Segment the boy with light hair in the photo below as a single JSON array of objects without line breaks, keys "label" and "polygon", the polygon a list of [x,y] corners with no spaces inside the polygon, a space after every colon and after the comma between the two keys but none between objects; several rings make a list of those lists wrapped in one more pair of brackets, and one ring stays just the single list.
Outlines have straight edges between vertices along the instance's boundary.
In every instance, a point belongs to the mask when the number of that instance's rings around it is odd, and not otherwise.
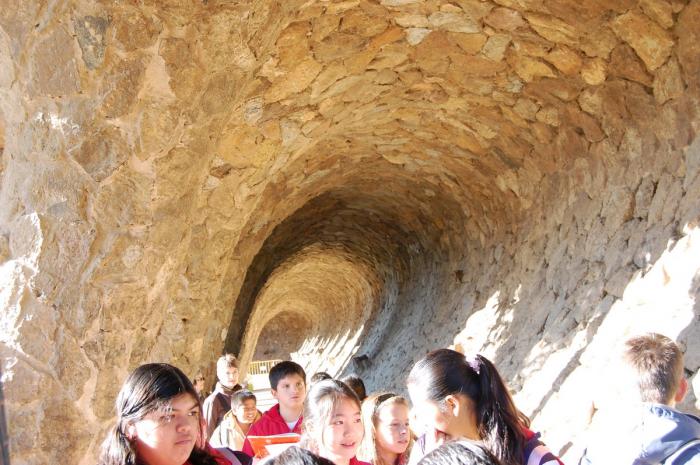
[{"label": "boy with light hair", "polygon": [[611,429],[590,445],[579,462],[580,465],[601,465],[605,464],[630,465],[664,464],[669,465],[700,465],[700,418],[676,410],[675,406],[682,401],[688,390],[688,383],[684,376],[683,354],[677,344],[668,337],[654,333],[630,338],[625,342],[622,357],[622,365],[612,383],[622,386],[626,401],[620,400],[625,408],[623,413],[615,418],[615,424],[606,425]]},{"label": "boy with light hair", "polygon": [[223,354],[217,361],[217,376],[218,380],[215,390],[207,397],[203,403],[203,413],[207,428],[207,440],[211,437],[215,429],[221,422],[225,414],[231,410],[231,396],[236,392],[242,389],[242,385],[238,384],[239,374],[239,363],[236,357],[231,354]]}]

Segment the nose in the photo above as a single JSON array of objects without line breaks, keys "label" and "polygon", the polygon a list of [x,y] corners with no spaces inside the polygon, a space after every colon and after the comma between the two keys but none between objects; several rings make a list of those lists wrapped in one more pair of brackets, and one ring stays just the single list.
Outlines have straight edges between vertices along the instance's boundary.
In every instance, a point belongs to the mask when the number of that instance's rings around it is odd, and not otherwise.
[{"label": "nose", "polygon": [[179,432],[188,432],[191,430],[192,426],[188,417],[184,416],[177,416],[175,421],[177,422],[176,425],[176,431]]}]

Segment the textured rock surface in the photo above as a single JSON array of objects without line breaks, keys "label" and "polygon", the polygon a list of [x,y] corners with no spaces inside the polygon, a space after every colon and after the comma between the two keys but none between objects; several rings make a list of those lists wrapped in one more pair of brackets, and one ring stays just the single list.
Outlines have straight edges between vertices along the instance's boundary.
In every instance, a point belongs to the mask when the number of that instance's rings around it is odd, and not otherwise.
[{"label": "textured rock surface", "polygon": [[[299,329],[285,349],[312,370],[357,371],[371,388],[402,388],[407,368],[428,349],[454,344],[490,356],[511,384],[519,404],[557,452],[573,463],[599,395],[590,387],[621,337],[653,328],[676,338],[687,347],[686,369],[697,392],[699,382],[700,212],[700,36],[700,1],[543,2],[407,0],[320,2],[160,2],[144,4],[75,1],[52,4],[9,0],[0,10],[0,344],[14,464],[93,463],[119,386],[130,369],[146,361],[169,361],[189,372],[210,367],[222,349],[238,352],[246,365],[255,353],[272,355],[283,328]],[[693,410],[694,392],[683,406]]]}]

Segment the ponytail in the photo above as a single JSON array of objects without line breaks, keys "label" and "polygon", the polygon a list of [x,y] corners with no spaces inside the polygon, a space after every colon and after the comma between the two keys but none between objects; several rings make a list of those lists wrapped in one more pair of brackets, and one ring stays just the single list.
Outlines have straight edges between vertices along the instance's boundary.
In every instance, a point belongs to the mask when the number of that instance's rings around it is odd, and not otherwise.
[{"label": "ponytail", "polygon": [[476,355],[473,359],[467,361],[478,377],[480,397],[477,407],[477,419],[479,434],[485,446],[506,465],[518,465],[522,463],[523,453],[526,441],[523,429],[529,425],[529,419],[517,409],[507,388],[496,368],[489,360],[480,355]]},{"label": "ponytail", "polygon": [[522,465],[525,441],[524,429],[529,426],[529,421],[525,415],[518,411],[503,380],[493,364],[483,356],[466,357],[460,353],[449,349],[439,349],[429,353],[415,364],[409,375],[407,383],[421,390],[427,399],[440,403],[449,395],[463,394],[475,404],[478,433],[485,446],[506,465]]},{"label": "ponytail", "polygon": [[121,425],[118,424],[110,428],[106,437],[103,442],[99,461],[99,465],[136,465],[136,451],[122,430]]}]

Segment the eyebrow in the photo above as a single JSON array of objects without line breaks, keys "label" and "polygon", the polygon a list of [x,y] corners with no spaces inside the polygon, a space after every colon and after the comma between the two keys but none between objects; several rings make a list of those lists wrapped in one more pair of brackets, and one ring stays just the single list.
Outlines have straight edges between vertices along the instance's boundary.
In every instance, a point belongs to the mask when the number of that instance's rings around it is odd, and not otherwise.
[{"label": "eyebrow", "polygon": [[[193,404],[188,408],[184,409],[184,411],[190,411],[196,408],[199,408],[198,402],[197,404],[196,402]],[[173,408],[172,411],[177,412],[181,411],[183,410]]]}]

